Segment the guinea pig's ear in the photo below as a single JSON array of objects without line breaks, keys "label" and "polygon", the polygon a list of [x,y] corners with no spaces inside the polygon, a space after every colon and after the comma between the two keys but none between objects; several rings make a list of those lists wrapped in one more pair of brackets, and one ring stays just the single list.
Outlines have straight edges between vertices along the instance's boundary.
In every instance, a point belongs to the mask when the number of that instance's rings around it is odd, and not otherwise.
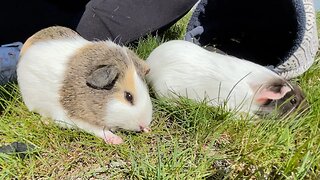
[{"label": "guinea pig's ear", "polygon": [[143,77],[149,73],[150,69],[146,62],[137,56],[138,55],[131,50],[127,48],[127,50],[126,48],[129,58],[133,61],[134,65],[135,66],[137,70],[139,75]]},{"label": "guinea pig's ear", "polygon": [[278,100],[284,97],[287,93],[291,91],[292,89],[286,85],[268,85],[270,86],[261,87],[257,93],[255,97],[255,100],[259,103],[263,104],[267,102],[269,100]]},{"label": "guinea pig's ear", "polygon": [[97,89],[111,90],[116,82],[119,76],[119,72],[117,68],[115,66],[111,65],[102,65],[104,66],[100,66],[89,75],[86,80],[86,84],[90,87]]}]

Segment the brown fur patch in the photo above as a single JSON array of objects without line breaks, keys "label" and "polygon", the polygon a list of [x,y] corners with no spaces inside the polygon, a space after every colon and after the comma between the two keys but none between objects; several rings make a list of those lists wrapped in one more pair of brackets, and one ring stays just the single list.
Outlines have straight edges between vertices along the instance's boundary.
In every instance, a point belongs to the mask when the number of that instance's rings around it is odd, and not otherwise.
[{"label": "brown fur patch", "polygon": [[150,71],[150,69],[146,62],[137,56],[138,55],[131,50],[127,48],[128,55],[131,59],[133,62],[137,70],[139,76],[143,78],[144,78],[146,74]]},{"label": "brown fur patch", "polygon": [[21,55],[33,44],[37,42],[48,40],[65,38],[68,37],[75,37],[80,35],[76,32],[68,28],[60,26],[53,26],[41,30],[37,32],[33,35],[27,39],[22,48],[20,54]]},{"label": "brown fur patch", "polygon": [[[99,126],[105,126],[103,119],[106,113],[106,104],[110,99],[110,98],[115,96],[115,93],[119,94],[123,94],[122,89],[127,88],[134,90],[134,86],[132,74],[135,69],[132,65],[132,62],[122,47],[113,45],[103,42],[94,42],[78,50],[70,60],[68,67],[65,73],[65,79],[60,93],[61,97],[60,101],[70,118],[84,121]],[[92,88],[86,85],[86,79],[91,72],[104,65],[113,65],[119,70],[119,77],[113,88],[110,90],[100,90]]]},{"label": "brown fur patch", "polygon": [[124,91],[126,91],[132,94],[133,98],[133,105],[135,100],[136,94],[136,89],[134,80],[134,76],[135,70],[134,66],[130,65],[132,66],[129,66],[128,70],[124,75],[123,79],[119,81],[118,85],[119,91],[115,93],[114,97],[118,99],[120,101],[124,103],[131,104],[125,99],[124,95]]}]

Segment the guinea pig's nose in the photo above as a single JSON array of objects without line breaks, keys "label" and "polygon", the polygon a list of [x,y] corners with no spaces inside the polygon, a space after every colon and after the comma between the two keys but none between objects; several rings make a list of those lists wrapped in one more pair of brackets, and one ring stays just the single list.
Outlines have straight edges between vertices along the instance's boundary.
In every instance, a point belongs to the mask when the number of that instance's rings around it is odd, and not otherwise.
[{"label": "guinea pig's nose", "polygon": [[141,131],[147,133],[151,131],[152,130],[148,127],[139,126]]}]

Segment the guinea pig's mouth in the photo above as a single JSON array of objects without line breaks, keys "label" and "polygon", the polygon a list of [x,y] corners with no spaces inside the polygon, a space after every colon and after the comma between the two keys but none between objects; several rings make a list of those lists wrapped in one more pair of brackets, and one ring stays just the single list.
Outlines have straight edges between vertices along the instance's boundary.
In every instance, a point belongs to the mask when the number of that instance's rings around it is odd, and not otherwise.
[{"label": "guinea pig's mouth", "polygon": [[264,117],[268,115],[274,114],[276,113],[274,107],[273,109],[273,105],[277,104],[276,100],[269,99],[265,101],[255,113],[257,115],[261,117]]},{"label": "guinea pig's mouth", "polygon": [[285,104],[283,104],[279,105],[277,100],[269,100],[264,103],[264,104],[260,106],[259,110],[255,112],[255,114],[261,117],[266,117],[271,116],[284,119],[290,116],[290,115],[294,115],[294,117],[299,117],[305,115],[310,110],[310,106],[307,100],[303,100],[299,105],[295,106],[294,106],[290,109],[286,111],[283,110]]},{"label": "guinea pig's mouth", "polygon": [[271,107],[260,107],[259,110],[256,111],[255,114],[261,117],[265,117],[269,115],[272,115],[273,113],[273,115],[277,112],[273,112],[276,111]]}]

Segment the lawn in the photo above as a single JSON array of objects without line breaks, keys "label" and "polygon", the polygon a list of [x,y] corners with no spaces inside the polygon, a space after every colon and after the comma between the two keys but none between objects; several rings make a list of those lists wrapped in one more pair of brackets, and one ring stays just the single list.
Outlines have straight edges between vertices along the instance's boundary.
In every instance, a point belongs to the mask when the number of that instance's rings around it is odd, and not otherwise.
[{"label": "lawn", "polygon": [[[312,106],[310,112],[301,118],[291,117],[284,119],[271,118],[257,120],[253,122],[246,119],[240,119],[221,108],[208,107],[205,103],[196,103],[187,99],[172,100],[158,99],[153,98],[154,112],[151,133],[116,132],[126,141],[121,145],[107,145],[100,139],[90,134],[74,130],[60,128],[51,122],[43,122],[38,114],[29,112],[23,103],[16,84],[8,84],[0,89],[0,105],[2,109],[0,123],[0,145],[5,145],[16,141],[32,144],[35,148],[22,157],[16,154],[8,154],[0,153],[0,179],[221,179],[225,178],[236,179],[315,179],[320,176],[320,100],[320,77],[319,54],[314,64],[307,72],[295,80],[299,82],[306,94],[308,100]],[[162,36],[141,39],[135,49],[139,56],[145,59],[152,50],[162,42],[171,39],[182,38],[188,17],[185,17],[175,25]],[[320,13],[316,21],[320,24]]]}]

